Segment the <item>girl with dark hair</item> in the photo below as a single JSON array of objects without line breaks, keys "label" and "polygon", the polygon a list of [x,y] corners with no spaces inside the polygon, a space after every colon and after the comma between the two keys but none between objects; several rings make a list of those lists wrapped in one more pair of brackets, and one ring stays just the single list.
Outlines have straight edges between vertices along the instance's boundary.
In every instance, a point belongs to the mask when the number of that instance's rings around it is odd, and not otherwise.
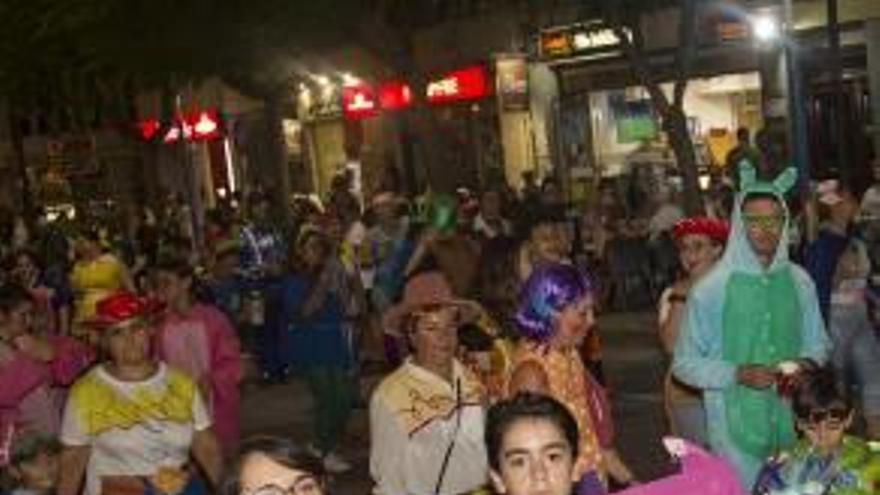
[{"label": "girl with dark hair", "polygon": [[243,442],[241,450],[223,486],[222,495],[325,495],[326,477],[321,460],[302,448],[287,440],[273,437],[254,437]]},{"label": "girl with dark hair", "polygon": [[199,387],[211,416],[214,430],[226,453],[231,453],[237,449],[239,437],[240,401],[239,385],[243,374],[239,340],[234,328],[225,315],[215,307],[197,302],[193,290],[194,278],[193,267],[183,258],[171,258],[159,261],[153,272],[154,283],[157,299],[168,307],[157,327],[155,338],[155,351],[162,360],[187,374]]},{"label": "girl with dark hair", "polygon": [[35,333],[32,327],[34,303],[30,293],[20,286],[9,285],[0,287],[0,467],[9,459],[10,449],[24,433],[38,433],[51,436],[57,435],[61,425],[61,409],[64,391],[91,362],[94,356],[84,345],[73,339],[61,336],[46,336]]}]

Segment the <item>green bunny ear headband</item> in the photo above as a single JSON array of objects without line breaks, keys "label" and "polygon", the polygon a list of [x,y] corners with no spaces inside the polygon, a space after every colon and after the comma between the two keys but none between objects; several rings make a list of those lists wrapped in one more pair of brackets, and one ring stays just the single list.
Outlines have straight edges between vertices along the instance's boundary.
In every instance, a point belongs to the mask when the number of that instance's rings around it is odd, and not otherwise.
[{"label": "green bunny ear headband", "polygon": [[757,177],[757,171],[749,159],[744,159],[739,163],[740,183],[740,188],[743,194],[758,193],[769,193],[781,196],[785,195],[796,184],[797,178],[797,170],[793,167],[788,167],[771,182],[760,181]]}]

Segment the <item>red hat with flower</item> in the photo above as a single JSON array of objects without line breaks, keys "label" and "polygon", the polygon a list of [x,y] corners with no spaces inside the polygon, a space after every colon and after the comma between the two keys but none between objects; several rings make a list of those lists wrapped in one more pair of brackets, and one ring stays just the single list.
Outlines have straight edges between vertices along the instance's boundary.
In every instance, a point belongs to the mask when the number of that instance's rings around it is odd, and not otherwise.
[{"label": "red hat with flower", "polygon": [[87,323],[97,329],[104,330],[136,320],[149,318],[162,310],[163,306],[160,302],[150,298],[142,297],[127,291],[118,291],[99,301],[96,305],[95,315]]},{"label": "red hat with flower", "polygon": [[673,227],[673,235],[676,240],[681,240],[684,236],[691,235],[704,235],[717,242],[722,244],[726,243],[728,237],[730,232],[730,224],[725,220],[706,217],[690,217],[678,221]]}]

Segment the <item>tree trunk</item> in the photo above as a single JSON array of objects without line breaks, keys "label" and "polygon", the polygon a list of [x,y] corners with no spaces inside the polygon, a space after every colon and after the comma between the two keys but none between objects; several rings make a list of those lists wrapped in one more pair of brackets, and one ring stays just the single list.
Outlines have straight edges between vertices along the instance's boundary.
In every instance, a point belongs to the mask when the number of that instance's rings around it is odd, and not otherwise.
[{"label": "tree trunk", "polygon": [[16,118],[16,114],[10,100],[7,105],[7,115],[10,137],[14,156],[16,171],[18,178],[18,198],[23,212],[29,215],[32,210],[32,202],[30,182],[27,169],[27,164],[24,149],[23,137],[19,123]]},{"label": "tree trunk", "polygon": [[684,208],[688,216],[705,215],[705,209],[702,198],[699,182],[699,173],[694,146],[688,126],[687,117],[682,108],[671,105],[663,116],[664,126],[670,141],[671,146],[676,157],[677,165],[683,176]]},{"label": "tree trunk", "polygon": [[291,225],[289,202],[291,191],[291,182],[289,165],[287,161],[283,132],[283,105],[284,97],[281,91],[275,91],[265,99],[265,120],[269,145],[270,147],[268,155],[270,159],[269,168],[271,175],[271,182],[272,186],[269,191],[274,207],[273,215],[280,220],[285,229]]}]

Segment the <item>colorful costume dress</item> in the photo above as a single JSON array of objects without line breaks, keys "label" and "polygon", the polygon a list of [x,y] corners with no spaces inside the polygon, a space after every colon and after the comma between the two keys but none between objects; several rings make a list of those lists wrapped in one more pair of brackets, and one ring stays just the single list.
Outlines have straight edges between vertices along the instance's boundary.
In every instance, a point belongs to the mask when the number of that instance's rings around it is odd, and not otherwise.
[{"label": "colorful costume dress", "polygon": [[[773,194],[785,209],[784,192],[794,184],[796,173],[790,168],[772,183],[757,182],[753,166],[743,166],[742,189],[733,212],[732,231],[724,256],[706,276],[691,290],[680,335],[674,352],[673,373],[682,382],[703,390],[707,417],[709,444],[714,451],[728,459],[737,469],[744,486],[751,487],[764,460],[780,450],[790,447],[796,439],[790,407],[780,399],[774,389],[758,390],[737,383],[737,370],[740,365],[755,364],[774,366],[783,361],[808,358],[820,364],[826,360],[830,347],[823,323],[813,282],[804,270],[788,261],[786,230],[783,226],[775,257],[767,269],[763,266],[749,243],[741,209],[745,198],[754,193]],[[785,210],[785,224],[789,220]]]},{"label": "colorful costume dress", "polygon": [[34,431],[54,436],[58,434],[61,424],[61,416],[64,399],[64,387],[68,386],[89,366],[93,359],[92,353],[86,346],[71,338],[52,336],[50,342],[55,351],[55,359],[47,363],[35,360],[26,354],[5,344],[0,344],[0,465],[5,464],[9,448],[19,433],[26,431]]},{"label": "colorful costume dress", "polygon": [[830,456],[821,455],[805,440],[799,441],[792,450],[767,463],[761,473],[754,490],[754,495],[871,495],[880,493],[880,450],[873,448],[866,442],[858,438],[845,436],[838,453]]},{"label": "colorful costume dress", "polygon": [[132,481],[141,486],[144,494],[164,493],[193,495],[204,492],[198,479],[190,476],[188,466],[194,433],[210,429],[211,422],[195,383],[183,373],[160,363],[155,374],[145,380],[134,382],[118,380],[102,366],[98,366],[74,384],[65,410],[60,439],[65,446],[90,448],[84,495],[98,495],[104,493],[133,493],[116,487],[130,485]]},{"label": "colorful costume dress", "polygon": [[599,484],[604,482],[606,476],[602,451],[590,409],[587,372],[577,349],[562,351],[527,341],[522,341],[514,355],[514,370],[526,363],[534,363],[542,369],[546,376],[550,391],[549,395],[565,405],[577,422],[580,436],[579,455],[574,468],[576,479],[581,480],[581,484],[590,486],[599,491]]},{"label": "colorful costume dress", "polygon": [[172,367],[184,372],[205,391],[205,399],[212,421],[214,430],[225,452],[236,452],[239,439],[240,400],[239,385],[243,374],[239,341],[227,318],[218,310],[208,305],[196,304],[185,315],[171,313],[166,316],[156,335],[156,348],[161,359]]}]

